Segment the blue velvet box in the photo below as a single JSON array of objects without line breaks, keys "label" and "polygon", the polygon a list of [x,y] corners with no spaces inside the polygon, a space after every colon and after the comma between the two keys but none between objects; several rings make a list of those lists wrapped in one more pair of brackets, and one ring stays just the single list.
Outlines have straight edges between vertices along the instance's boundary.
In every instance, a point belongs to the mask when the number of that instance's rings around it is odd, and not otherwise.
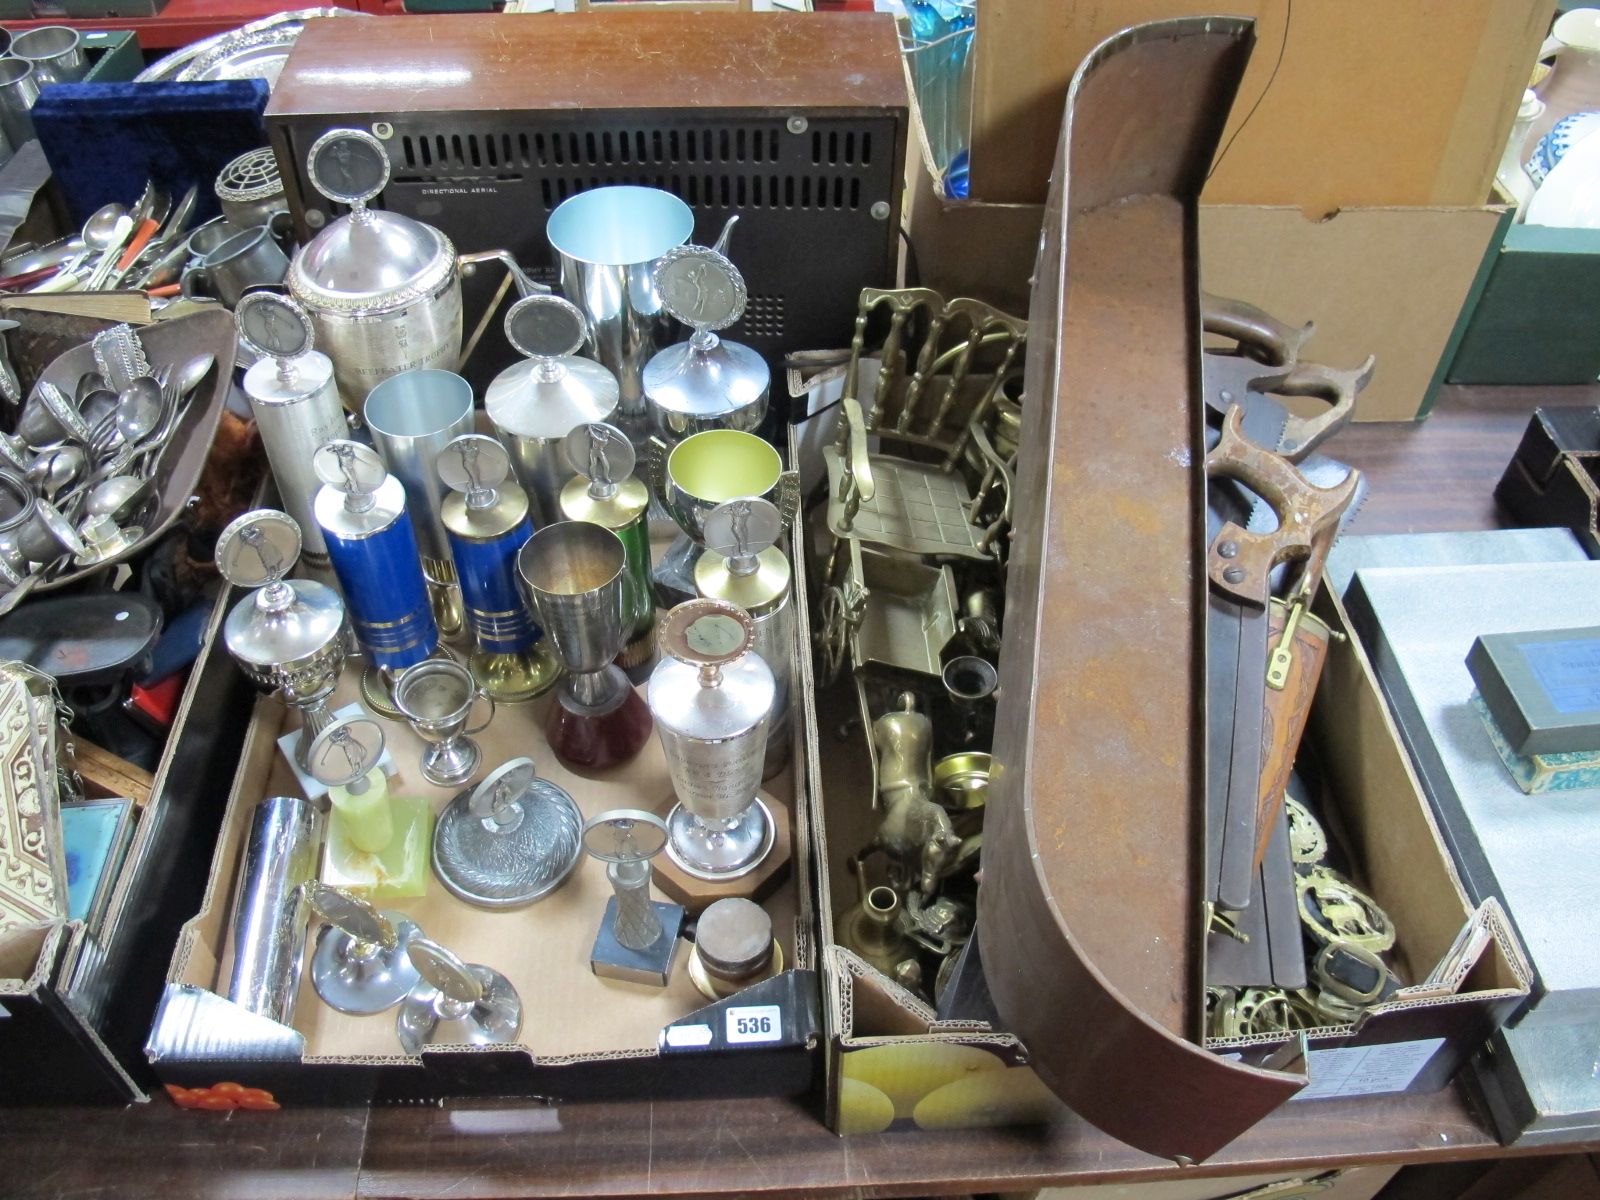
[{"label": "blue velvet box", "polygon": [[80,224],[99,207],[114,202],[132,206],[149,179],[167,190],[175,201],[193,184],[199,189],[196,225],[220,213],[212,186],[222,167],[239,155],[268,144],[261,116],[270,91],[263,80],[192,83],[79,83],[50,85],[43,90],[32,112],[35,128],[72,221]]}]

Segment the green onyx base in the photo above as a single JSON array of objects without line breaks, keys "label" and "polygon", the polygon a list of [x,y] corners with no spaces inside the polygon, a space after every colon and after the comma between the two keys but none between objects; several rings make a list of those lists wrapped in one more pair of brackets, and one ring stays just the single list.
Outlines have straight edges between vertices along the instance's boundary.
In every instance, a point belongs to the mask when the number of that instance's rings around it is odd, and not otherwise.
[{"label": "green onyx base", "polygon": [[331,813],[320,879],[327,885],[352,889],[372,901],[421,897],[426,894],[430,877],[431,850],[434,814],[428,799],[415,796],[391,796],[389,801],[394,828],[393,838],[385,849],[373,855],[356,849],[337,808]]}]

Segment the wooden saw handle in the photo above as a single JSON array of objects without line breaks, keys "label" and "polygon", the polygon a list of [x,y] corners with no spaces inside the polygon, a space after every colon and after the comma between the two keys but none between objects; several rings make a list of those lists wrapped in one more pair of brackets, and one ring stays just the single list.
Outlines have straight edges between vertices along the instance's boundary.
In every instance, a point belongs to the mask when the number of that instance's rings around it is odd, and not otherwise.
[{"label": "wooden saw handle", "polygon": [[1298,328],[1281,321],[1261,309],[1243,301],[1201,292],[1202,330],[1235,340],[1241,354],[1271,366],[1292,366],[1297,362],[1300,350],[1314,332],[1314,323],[1309,322]]},{"label": "wooden saw handle", "polygon": [[1268,603],[1271,570],[1281,562],[1305,558],[1310,579],[1318,577],[1340,518],[1354,498],[1361,477],[1354,469],[1340,484],[1324,489],[1311,484],[1288,460],[1260,448],[1242,432],[1242,409],[1235,406],[1224,415],[1220,439],[1205,460],[1207,477],[1234,478],[1269,504],[1276,515],[1279,527],[1270,532],[1252,532],[1231,521],[1226,523],[1211,544],[1206,568],[1213,587],[1236,602],[1260,609]]},{"label": "wooden saw handle", "polygon": [[1312,397],[1324,401],[1329,407],[1311,418],[1289,413],[1279,447],[1279,453],[1292,462],[1300,462],[1312,451],[1345,426],[1353,415],[1356,399],[1371,380],[1375,367],[1375,357],[1370,355],[1361,366],[1352,370],[1341,370],[1317,364],[1304,364],[1287,373],[1268,389],[1275,395]]}]

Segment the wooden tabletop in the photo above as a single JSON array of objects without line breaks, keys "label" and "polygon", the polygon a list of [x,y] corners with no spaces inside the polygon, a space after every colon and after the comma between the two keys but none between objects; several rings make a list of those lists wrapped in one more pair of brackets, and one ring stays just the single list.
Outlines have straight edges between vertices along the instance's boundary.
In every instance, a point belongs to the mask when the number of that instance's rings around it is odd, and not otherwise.
[{"label": "wooden tabletop", "polygon": [[[13,1110],[0,1113],[0,1193],[12,1198],[161,1196],[163,1200],[370,1197],[486,1198],[713,1194],[871,1196],[1022,1190],[1051,1184],[1134,1181],[1190,1175],[1238,1175],[1372,1163],[1404,1163],[1505,1155],[1454,1088],[1429,1095],[1290,1103],[1200,1167],[1181,1169],[1133,1150],[1063,1110],[1047,1127],[947,1133],[910,1132],[837,1139],[808,1108],[781,1100],[547,1106],[466,1101],[418,1107],[213,1113],[180,1111],[162,1099],[125,1110]],[[1431,420],[1420,426],[1357,426],[1340,437],[1335,452],[1369,472],[1373,496],[1357,518],[1356,533],[1492,527],[1499,523],[1489,495],[1537,403],[1600,404],[1600,388],[1567,389],[1450,389]]]}]

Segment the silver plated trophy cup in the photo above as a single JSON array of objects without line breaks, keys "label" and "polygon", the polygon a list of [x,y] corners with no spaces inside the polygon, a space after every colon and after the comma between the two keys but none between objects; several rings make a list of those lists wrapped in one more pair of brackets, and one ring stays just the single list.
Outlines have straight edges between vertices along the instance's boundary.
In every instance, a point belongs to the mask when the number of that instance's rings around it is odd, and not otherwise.
[{"label": "silver plated trophy cup", "polygon": [[485,392],[485,410],[513,461],[519,483],[528,494],[536,523],[543,524],[560,519],[560,495],[573,473],[562,452],[562,440],[579,425],[610,420],[617,409],[619,391],[616,377],[602,364],[577,356],[588,340],[588,328],[583,314],[571,302],[556,296],[532,296],[515,302],[507,313],[504,326],[508,341],[525,359],[501,371]]},{"label": "silver plated trophy cup", "polygon": [[696,879],[721,882],[751,873],[772,849],[776,833],[773,817],[758,795],[763,776],[769,720],[776,689],[772,671],[752,649],[756,634],[754,622],[742,608],[724,601],[697,598],[675,607],[662,621],[657,637],[663,657],[650,678],[647,694],[678,801],[667,817],[670,835],[666,851],[675,866]]},{"label": "silver plated trophy cup", "polygon": [[[483,731],[493,719],[495,703],[481,691],[468,668],[449,659],[428,659],[407,668],[395,681],[392,700],[403,718],[428,745],[421,758],[421,771],[427,782],[440,786],[459,785],[475,774],[483,755],[472,735]],[[467,728],[471,710],[480,698],[488,705],[489,713],[480,725]]]},{"label": "silver plated trophy cup", "polygon": [[761,498],[776,505],[786,527],[798,511],[799,486],[797,473],[784,470],[777,449],[753,433],[716,428],[689,436],[667,451],[659,441],[652,443],[649,461],[652,486],[681,532],[657,561],[653,574],[658,602],[669,607],[696,596],[695,570],[705,546],[705,520],[718,505],[739,498]]},{"label": "silver plated trophy cup", "polygon": [[256,292],[242,298],[235,310],[240,342],[258,357],[244,375],[244,386],[284,507],[302,529],[307,566],[327,569],[327,550],[311,508],[321,484],[312,467],[313,453],[326,442],[347,436],[347,425],[330,358],[313,349],[313,326],[304,309],[293,301],[271,292]]},{"label": "silver plated trophy cup", "polygon": [[302,727],[294,758],[301,771],[310,775],[309,749],[314,738],[332,722],[327,703],[336,686],[346,657],[347,635],[344,603],[333,589],[316,581],[284,579],[301,550],[301,532],[291,517],[274,510],[255,510],[233,520],[219,536],[214,556],[219,570],[232,585],[258,589],[237,602],[224,622],[224,638],[228,649],[253,683],[277,691],[285,702],[301,711]]}]

